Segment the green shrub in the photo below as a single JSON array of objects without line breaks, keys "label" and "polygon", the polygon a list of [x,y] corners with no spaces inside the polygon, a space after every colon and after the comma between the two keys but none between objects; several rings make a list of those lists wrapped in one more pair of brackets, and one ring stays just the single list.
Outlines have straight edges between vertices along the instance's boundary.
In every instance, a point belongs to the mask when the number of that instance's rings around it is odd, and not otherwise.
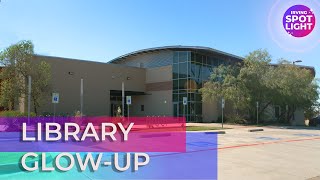
[{"label": "green shrub", "polygon": [[[222,116],[220,116],[222,115],[218,116],[218,118],[216,122],[217,123],[222,123]],[[228,120],[226,116],[225,115],[223,119],[224,121],[225,124]]]},{"label": "green shrub", "polygon": [[235,114],[230,114],[232,115],[227,115],[226,118],[227,120],[225,121],[229,123],[240,124],[248,124],[248,122],[243,116]]},{"label": "green shrub", "polygon": [[53,116],[53,113],[49,112],[43,112],[42,115],[44,117],[48,117]]},{"label": "green shrub", "polygon": [[[27,112],[11,111],[4,111],[0,112],[0,117],[27,117],[28,115],[28,113]],[[31,118],[32,117],[36,116],[36,114],[32,112],[30,114]]]}]

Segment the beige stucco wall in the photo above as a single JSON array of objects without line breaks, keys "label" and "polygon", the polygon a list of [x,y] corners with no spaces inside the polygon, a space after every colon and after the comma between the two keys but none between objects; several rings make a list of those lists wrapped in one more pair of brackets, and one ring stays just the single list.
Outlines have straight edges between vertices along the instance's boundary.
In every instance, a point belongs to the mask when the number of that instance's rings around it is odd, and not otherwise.
[{"label": "beige stucco wall", "polygon": [[[84,80],[84,109],[83,111],[85,115],[110,115],[110,90],[121,90],[121,81],[124,79],[126,91],[134,91],[145,92],[145,69],[142,68],[128,67],[122,65],[103,63],[69,59],[63,58],[39,56],[34,58],[36,60],[43,59],[51,65],[52,75],[52,88],[53,92],[58,92],[60,96],[60,102],[57,104],[56,109],[57,114],[62,113],[67,113],[71,114],[80,109],[80,82],[82,77]],[[51,102],[51,96],[50,94],[43,104],[43,105],[39,112],[53,112],[53,105]],[[112,76],[118,76],[123,74],[124,78],[112,78]],[[130,80],[126,80],[126,77],[130,77]],[[70,76],[69,72],[74,73]]]},{"label": "beige stucco wall", "polygon": [[295,117],[293,121],[292,120],[292,125],[305,125],[305,121],[304,110],[302,109],[297,109],[294,114]]},{"label": "beige stucco wall", "polygon": [[[136,105],[131,107],[130,112],[131,110],[133,116],[172,116],[173,112],[172,113],[173,108],[172,105],[172,90],[167,90],[169,91],[158,91],[146,92],[150,95],[138,96],[133,97],[132,102]],[[141,105],[144,105],[144,111],[141,111]]]},{"label": "beige stucco wall", "polygon": [[202,109],[203,118],[203,122],[210,122],[217,121],[218,118],[221,113],[219,110],[218,105],[219,104],[215,101],[205,101],[207,102],[203,102]]},{"label": "beige stucco wall", "polygon": [[[147,91],[146,93],[147,95],[133,97],[132,101],[135,106],[132,106],[130,111],[133,116],[160,116],[158,115],[172,116],[173,114],[172,99],[172,89],[166,89],[168,90]],[[156,83],[171,82],[172,84],[172,66],[163,66],[165,67],[152,68],[146,69],[146,84],[151,83]],[[144,105],[144,111],[141,111],[141,105]]]},{"label": "beige stucco wall", "polygon": [[172,81],[172,66],[170,65],[171,66],[167,66],[156,68],[154,68],[146,69],[146,83],[164,82],[171,81]]},{"label": "beige stucco wall", "polygon": [[[124,75],[125,87],[125,91],[134,91],[145,92],[147,95],[142,95],[132,96],[132,105],[130,105],[130,116],[144,116],[161,115],[172,116],[172,90],[152,91],[146,91],[146,84],[151,83],[172,82],[172,66],[168,66],[148,69],[132,67],[122,65],[85,61],[54,57],[39,56],[34,59],[47,61],[51,65],[52,75],[52,80],[51,80],[53,92],[58,92],[60,96],[60,102],[56,106],[56,114],[65,113],[71,114],[80,109],[80,82],[82,77],[84,80],[84,114],[92,116],[95,115],[110,115],[110,90],[121,90],[121,85],[122,77],[112,78],[114,76]],[[45,100],[40,110],[40,115],[44,112],[53,112],[53,105],[51,102],[51,93]],[[144,111],[141,111],[141,105],[144,105]],[[130,80],[126,80],[126,77],[130,77]],[[70,71],[72,75],[69,74]]]}]

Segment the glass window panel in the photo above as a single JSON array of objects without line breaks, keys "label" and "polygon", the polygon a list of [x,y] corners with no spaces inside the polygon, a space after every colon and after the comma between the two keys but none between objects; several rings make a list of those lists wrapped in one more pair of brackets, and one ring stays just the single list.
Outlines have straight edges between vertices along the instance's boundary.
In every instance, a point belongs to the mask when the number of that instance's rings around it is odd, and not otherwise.
[{"label": "glass window panel", "polygon": [[189,122],[195,122],[195,117],[194,116],[190,116],[188,119]]},{"label": "glass window panel", "polygon": [[193,79],[194,78],[190,78],[188,79],[187,88],[190,90],[188,91],[193,90],[194,90],[198,88],[198,85],[197,80]]},{"label": "glass window panel", "polygon": [[214,68],[213,67],[209,67],[210,76],[208,77],[210,77],[214,70]]},{"label": "glass window panel", "polygon": [[178,94],[187,93],[187,90],[179,90],[178,92],[180,93]]},{"label": "glass window panel", "polygon": [[195,71],[194,78],[199,79],[201,78],[202,69],[201,71],[202,68],[202,65],[200,64],[196,64],[195,67]]},{"label": "glass window panel", "polygon": [[189,50],[188,52],[188,61],[191,61],[191,54],[192,54]]},{"label": "glass window panel", "polygon": [[[179,116],[183,116],[184,112],[183,113],[184,109],[184,106],[182,102],[180,103],[179,104]],[[186,113],[186,110],[185,111]]]},{"label": "glass window panel", "polygon": [[173,94],[173,102],[178,102],[179,98],[179,94]]},{"label": "glass window panel", "polygon": [[179,78],[187,78],[188,70],[187,62],[183,63],[179,63]]},{"label": "glass window panel", "polygon": [[202,103],[195,103],[195,114],[200,115],[202,114]]},{"label": "glass window panel", "polygon": [[195,103],[193,102],[188,102],[188,107],[189,113],[190,115],[194,115],[195,113],[195,105],[194,107]]},{"label": "glass window panel", "polygon": [[197,88],[198,90],[201,86],[201,82],[202,83],[201,79],[195,79],[195,81],[197,84]]},{"label": "glass window panel", "polygon": [[189,93],[188,96],[188,100],[191,101],[195,101],[195,93]]},{"label": "glass window panel", "polygon": [[173,80],[173,89],[179,89],[179,81],[177,80]]},{"label": "glass window panel", "polygon": [[173,59],[173,63],[178,63],[179,57],[179,52],[174,52]]},{"label": "glass window panel", "polygon": [[210,68],[211,67],[207,66],[204,65],[202,69],[202,79],[206,81],[207,80],[209,79],[211,72],[210,73]]},{"label": "glass window panel", "polygon": [[191,53],[191,61],[194,62],[196,61],[196,53],[192,52]]},{"label": "glass window panel", "polygon": [[191,62],[187,62],[187,65],[188,77],[191,77],[192,76],[190,72],[191,70]]},{"label": "glass window panel", "polygon": [[207,65],[207,56],[203,56],[203,64],[206,65]]},{"label": "glass window panel", "polygon": [[178,79],[179,71],[178,66],[179,68],[178,64],[173,64],[173,71],[172,69],[173,73],[173,79]]},{"label": "glass window panel", "polygon": [[188,52],[186,51],[182,51],[180,52],[179,53],[179,62],[186,62],[188,59]]},{"label": "glass window panel", "polygon": [[177,117],[178,115],[178,110],[177,112],[178,108],[178,104],[174,104],[173,106],[173,110],[174,114],[173,112],[174,117]]},{"label": "glass window panel", "polygon": [[198,102],[202,101],[202,95],[200,93],[196,93],[195,96],[195,101],[199,101]]},{"label": "glass window panel", "polygon": [[220,65],[219,59],[215,57],[213,61],[215,67],[216,67]]},{"label": "glass window panel", "polygon": [[187,89],[187,79],[179,79],[179,89]]},{"label": "glass window panel", "polygon": [[225,58],[220,57],[220,61],[219,59],[220,63],[220,64],[225,65],[227,65],[227,62]]},{"label": "glass window panel", "polygon": [[199,79],[198,88],[199,89],[203,87],[204,81],[201,79]]},{"label": "glass window panel", "polygon": [[196,64],[193,62],[192,61],[189,67],[189,77],[195,78],[196,70]]},{"label": "glass window panel", "polygon": [[196,62],[202,64],[202,58],[203,56],[199,54],[196,54]]},{"label": "glass window panel", "polygon": [[214,61],[214,58],[210,56],[208,56],[207,59],[207,64],[210,66],[214,66],[214,62],[213,64]]}]

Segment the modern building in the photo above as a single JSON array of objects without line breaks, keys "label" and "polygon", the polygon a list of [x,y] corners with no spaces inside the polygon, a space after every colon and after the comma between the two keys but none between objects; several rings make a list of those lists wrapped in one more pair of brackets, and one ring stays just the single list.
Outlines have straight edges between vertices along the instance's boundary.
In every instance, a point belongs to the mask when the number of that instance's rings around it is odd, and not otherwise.
[{"label": "modern building", "polygon": [[[115,116],[119,107],[122,109],[122,84],[124,84],[125,96],[132,96],[132,102],[130,106],[130,116],[186,116],[188,121],[195,122],[215,122],[221,114],[220,106],[218,102],[202,102],[202,98],[199,90],[208,79],[211,73],[213,68],[223,64],[232,64],[241,62],[244,58],[210,48],[194,46],[167,46],[165,47],[153,48],[136,51],[116,58],[106,63],[45,56],[34,56],[35,60],[44,60],[51,65],[52,73],[52,90],[60,95],[60,100],[56,107],[57,114],[72,114],[80,109],[81,100],[80,95],[80,83],[83,78],[83,113],[86,115],[102,115]],[[53,112],[53,105],[49,94],[47,102],[41,107],[40,112]],[[187,97],[187,101],[186,105],[183,104],[183,97]],[[230,106],[226,105],[226,111],[230,110]],[[127,106],[124,107],[125,114],[127,114]]]}]

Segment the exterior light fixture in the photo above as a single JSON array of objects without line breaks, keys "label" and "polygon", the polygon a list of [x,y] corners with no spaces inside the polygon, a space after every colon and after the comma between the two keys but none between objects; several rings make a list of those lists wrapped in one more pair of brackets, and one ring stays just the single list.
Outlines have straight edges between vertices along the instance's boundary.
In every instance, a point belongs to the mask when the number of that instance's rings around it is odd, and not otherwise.
[{"label": "exterior light fixture", "polygon": [[301,63],[303,61],[301,60],[295,60],[294,62],[293,60],[293,65],[296,63]]}]

